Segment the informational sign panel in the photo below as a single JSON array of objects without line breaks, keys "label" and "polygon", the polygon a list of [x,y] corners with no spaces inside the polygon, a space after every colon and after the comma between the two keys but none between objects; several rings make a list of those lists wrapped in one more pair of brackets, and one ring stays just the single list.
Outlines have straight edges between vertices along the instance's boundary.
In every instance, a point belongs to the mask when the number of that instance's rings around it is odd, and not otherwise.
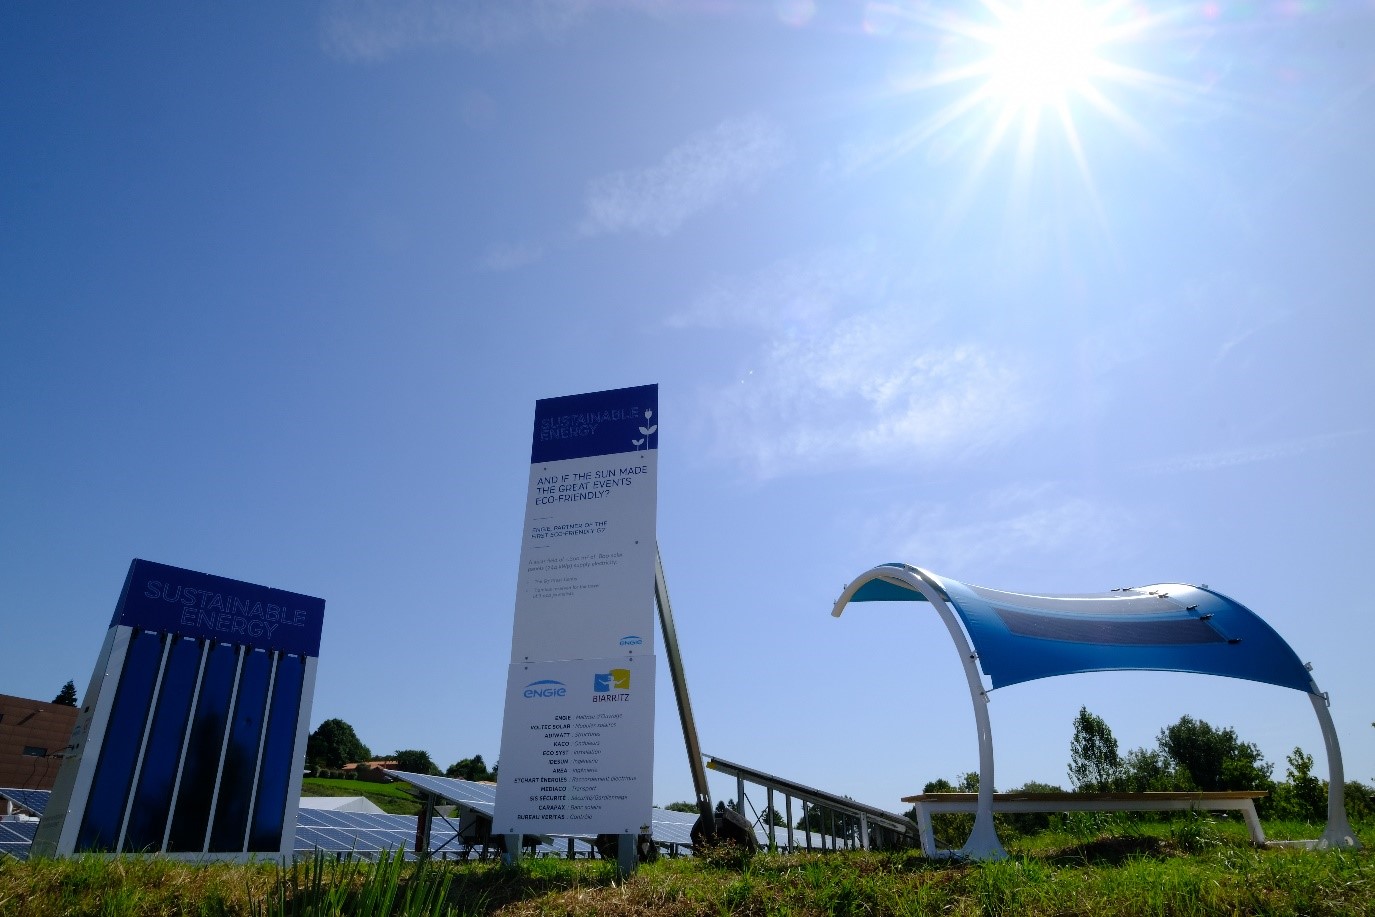
[{"label": "informational sign panel", "polygon": [[325,604],[322,599],[137,559],[131,565],[54,789],[36,832],[33,853],[48,856],[78,853],[159,853],[191,859],[246,859],[264,855],[289,856],[293,848],[294,827]]},{"label": "informational sign panel", "polygon": [[652,802],[652,756],[654,657],[641,655],[597,660],[563,660],[510,666],[494,831],[505,834],[546,833],[589,835],[601,833],[639,833],[647,823]]},{"label": "informational sign panel", "polygon": [[499,833],[591,834],[637,832],[648,823],[652,804],[654,582],[658,428],[657,385],[540,400],[536,408],[501,751],[494,829]]}]

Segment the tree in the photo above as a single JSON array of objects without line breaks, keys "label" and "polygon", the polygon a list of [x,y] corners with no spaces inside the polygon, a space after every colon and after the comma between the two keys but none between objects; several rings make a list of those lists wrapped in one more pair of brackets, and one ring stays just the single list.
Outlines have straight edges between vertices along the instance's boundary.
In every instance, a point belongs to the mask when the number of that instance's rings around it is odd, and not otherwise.
[{"label": "tree", "polygon": [[664,807],[666,810],[687,813],[699,813],[699,808],[696,803],[685,801],[675,801]]},{"label": "tree", "polygon": [[1320,822],[1325,818],[1327,803],[1327,788],[1324,782],[1311,773],[1315,761],[1298,746],[1287,757],[1286,782],[1275,786],[1268,801],[1271,816],[1314,822]]},{"label": "tree", "polygon": [[51,703],[72,707],[78,707],[78,697],[75,685],[72,680],[68,680]]},{"label": "tree", "polygon": [[1170,756],[1189,777],[1193,787],[1203,791],[1268,790],[1272,787],[1270,776],[1274,767],[1267,763],[1256,744],[1241,742],[1233,729],[1217,729],[1209,724],[1186,715],[1177,722],[1161,731],[1157,740],[1161,750]]},{"label": "tree", "polygon": [[1123,762],[1119,787],[1128,792],[1151,792],[1172,791],[1186,789],[1190,782],[1188,776],[1180,771],[1179,767],[1167,753],[1158,749],[1137,748],[1128,752]]},{"label": "tree", "polygon": [[397,770],[414,773],[438,776],[442,774],[434,763],[427,751],[415,749],[397,750],[393,756],[397,763]]},{"label": "tree", "polygon": [[487,769],[483,758],[480,754],[469,758],[462,759],[449,767],[445,772],[446,777],[473,781],[495,781],[495,774]]},{"label": "tree", "polygon": [[[967,813],[944,813],[932,816],[933,831],[944,846],[953,848],[961,846],[968,837],[974,823],[975,815]],[[922,794],[937,793],[978,793],[980,781],[978,772],[965,772],[960,778],[958,785],[942,777],[926,783],[923,787]],[[904,814],[911,820],[916,821],[916,809],[915,805]]]},{"label": "tree", "polygon": [[372,759],[372,753],[359,739],[352,726],[340,719],[332,718],[321,723],[308,739],[306,758],[311,765],[339,768],[348,763],[362,762]]},{"label": "tree", "polygon": [[[1051,813],[1036,813],[1011,813],[997,817],[997,822],[1000,832],[1005,828],[1024,835],[1031,835],[1048,829],[1056,817]],[[1011,792],[1035,794],[1064,793],[1063,789],[1058,786],[1034,781],[1030,781],[1020,787],[1016,788]]]},{"label": "tree", "polygon": [[1112,790],[1118,783],[1122,774],[1122,763],[1118,749],[1118,743],[1105,721],[1082,706],[1075,720],[1068,770],[1069,778],[1077,790],[1088,792],[1104,792]]},{"label": "tree", "polygon": [[833,836],[842,840],[858,838],[858,825],[850,817],[820,805],[807,805],[804,812],[795,823],[795,829],[807,830],[816,833]]},{"label": "tree", "polygon": [[761,813],[760,818],[761,823],[766,827],[771,824],[780,827],[787,827],[787,822],[784,816],[774,806],[766,806],[765,810]]}]

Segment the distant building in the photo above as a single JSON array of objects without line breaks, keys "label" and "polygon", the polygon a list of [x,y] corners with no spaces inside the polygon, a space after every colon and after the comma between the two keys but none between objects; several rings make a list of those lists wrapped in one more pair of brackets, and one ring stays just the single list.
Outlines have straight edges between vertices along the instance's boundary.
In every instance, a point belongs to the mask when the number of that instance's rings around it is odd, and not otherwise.
[{"label": "distant building", "polygon": [[359,780],[378,783],[389,783],[393,779],[386,775],[386,770],[396,770],[399,762],[395,760],[374,760],[374,761],[345,764],[341,769],[346,773],[356,773]]},{"label": "distant building", "polygon": [[52,789],[79,713],[78,708],[43,701],[0,694],[0,787],[24,789]]}]

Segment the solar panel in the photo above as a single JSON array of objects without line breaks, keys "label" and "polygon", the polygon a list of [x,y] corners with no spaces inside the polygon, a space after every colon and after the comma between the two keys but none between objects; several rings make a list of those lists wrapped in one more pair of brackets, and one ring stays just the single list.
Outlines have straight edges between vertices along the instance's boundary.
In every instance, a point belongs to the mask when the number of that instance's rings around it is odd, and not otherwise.
[{"label": "solar panel", "polygon": [[298,809],[297,821],[298,825],[311,827],[324,825],[325,821],[319,817],[318,813],[326,810],[321,810],[305,808]]},{"label": "solar panel", "polygon": [[387,771],[389,775],[417,788],[452,802],[466,805],[489,816],[493,814],[496,795],[495,785],[451,778],[396,771]]},{"label": "solar panel", "polygon": [[691,846],[692,842],[690,835],[691,829],[699,817],[697,813],[684,813],[671,810],[655,808],[652,812],[652,836],[656,842]]},{"label": "solar panel", "polygon": [[[464,805],[491,818],[494,811],[496,787],[491,784],[397,771],[387,771],[395,778],[441,798]],[[654,808],[651,815],[652,821],[651,833],[656,843],[678,845],[691,848],[690,830],[700,816],[695,812],[687,813]],[[762,845],[768,845],[768,826],[756,825],[754,831]],[[786,828],[780,827],[775,831],[775,843],[786,844]],[[583,836],[574,836],[578,837],[579,851],[584,854],[591,849],[590,840],[583,841]],[[805,847],[805,834],[794,829],[794,845]],[[813,847],[821,847],[822,834],[812,832]],[[825,841],[827,848],[834,844],[835,838],[826,835]],[[566,856],[566,844],[560,849],[555,845],[559,852]],[[435,826],[442,823],[436,818]]]},{"label": "solar panel", "polygon": [[1012,608],[993,605],[992,609],[1012,633],[1022,636],[1074,643],[1129,646],[1134,645],[1168,646],[1225,642],[1225,638],[1204,620],[1188,618],[1145,620],[1121,620],[1082,618],[1075,616],[1025,612]]},{"label": "solar panel", "polygon": [[1060,613],[1113,615],[1155,615],[1177,611],[1176,605],[1161,601],[1158,595],[1121,591],[1108,593],[1045,595],[1018,593],[978,586],[968,585],[970,591],[991,604],[1012,606],[1030,610]]},{"label": "solar panel", "polygon": [[[306,855],[317,849],[332,853],[355,853],[362,856],[374,856],[384,850],[400,850],[412,857],[417,820],[415,816],[302,809],[298,811],[294,850]],[[675,844],[691,850],[690,831],[698,815],[656,808],[652,812],[652,835],[658,844]],[[37,827],[37,821],[0,823],[0,854],[26,861]],[[438,816],[431,822],[430,851],[447,854],[461,853],[466,848],[451,821]],[[540,844],[532,850],[534,856],[567,857],[570,837],[558,836],[550,842]],[[574,855],[584,859],[593,855],[594,845],[590,837],[572,836]],[[768,844],[767,827],[755,825],[755,832],[762,845]],[[776,843],[786,844],[786,829],[781,828],[776,831]],[[795,842],[798,847],[805,847],[805,834],[795,830]],[[813,848],[822,846],[822,834],[812,832]],[[472,786],[470,781],[456,781],[449,778],[431,778]],[[824,844],[830,848],[837,842],[828,836]],[[45,791],[23,791],[45,795]],[[468,792],[460,786],[457,791]]]},{"label": "solar panel", "polygon": [[0,855],[8,855],[20,861],[29,859],[31,847],[38,825],[38,821],[23,821],[17,822],[11,821],[0,824]]},{"label": "solar panel", "polygon": [[43,790],[8,788],[0,788],[0,798],[7,799],[37,815],[42,815],[51,794],[51,790]]},{"label": "solar panel", "polygon": [[349,852],[360,851],[356,838],[350,836],[324,830],[304,828],[298,828],[294,848],[308,850],[316,848],[332,852]]},{"label": "solar panel", "polygon": [[0,824],[0,843],[17,844],[26,844],[32,842],[37,822],[5,822]]}]

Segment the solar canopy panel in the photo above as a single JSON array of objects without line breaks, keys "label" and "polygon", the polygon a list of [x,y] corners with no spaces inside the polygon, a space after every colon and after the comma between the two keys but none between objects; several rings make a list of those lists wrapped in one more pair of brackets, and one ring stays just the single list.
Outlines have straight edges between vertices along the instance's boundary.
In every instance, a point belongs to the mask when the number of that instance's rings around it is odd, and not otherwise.
[{"label": "solar canopy panel", "polygon": [[[942,597],[964,625],[983,671],[997,688],[1057,675],[1114,670],[1156,670],[1211,674],[1252,680],[1307,692],[1315,691],[1306,668],[1286,642],[1254,612],[1228,597],[1203,587],[1171,583],[1076,595],[1035,595],[973,586],[901,563],[879,565],[847,586],[848,601],[927,601],[910,579],[917,578]],[[843,603],[832,612],[838,616]]]},{"label": "solar canopy panel", "polygon": [[52,791],[45,790],[6,788],[0,788],[0,798],[7,799],[19,806],[32,812],[37,815],[42,815]]}]

